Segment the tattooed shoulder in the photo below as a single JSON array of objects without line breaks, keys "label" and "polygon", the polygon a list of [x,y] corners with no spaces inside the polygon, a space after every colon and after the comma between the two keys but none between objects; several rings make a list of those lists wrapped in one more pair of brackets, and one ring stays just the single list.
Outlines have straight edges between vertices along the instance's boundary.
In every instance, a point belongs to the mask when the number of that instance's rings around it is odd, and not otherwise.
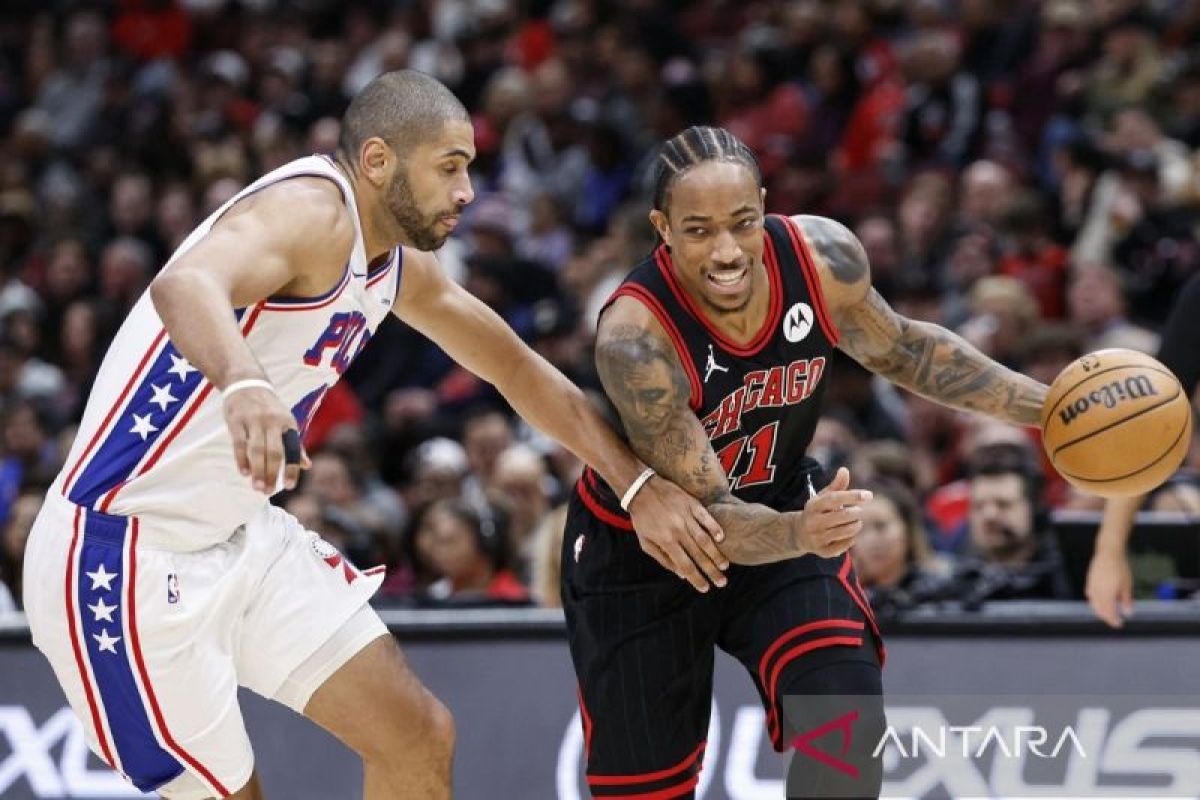
[{"label": "tattooed shoulder", "polygon": [[596,345],[596,362],[598,371],[607,393],[616,406],[628,428],[633,424],[652,427],[666,422],[667,415],[676,413],[680,408],[686,409],[690,398],[690,383],[670,345],[642,326],[625,323],[602,326]]},{"label": "tattooed shoulder", "polygon": [[857,284],[867,276],[869,269],[869,262],[865,251],[860,241],[850,230],[837,221],[823,217],[807,215],[800,215],[793,218],[801,227],[810,246],[817,251],[828,266],[833,277],[842,284]]}]

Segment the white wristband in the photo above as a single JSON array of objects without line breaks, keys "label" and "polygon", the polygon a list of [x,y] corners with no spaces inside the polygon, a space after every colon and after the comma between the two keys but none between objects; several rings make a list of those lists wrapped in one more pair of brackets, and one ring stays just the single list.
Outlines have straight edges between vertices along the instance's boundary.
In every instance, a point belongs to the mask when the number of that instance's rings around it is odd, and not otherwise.
[{"label": "white wristband", "polygon": [[628,512],[630,504],[646,482],[650,480],[656,473],[653,468],[647,467],[633,482],[626,491],[621,499],[620,505],[623,510]]},{"label": "white wristband", "polygon": [[275,389],[271,383],[262,379],[244,379],[232,383],[221,390],[222,401],[226,400],[233,394],[244,389],[257,388],[265,389],[274,393]]}]

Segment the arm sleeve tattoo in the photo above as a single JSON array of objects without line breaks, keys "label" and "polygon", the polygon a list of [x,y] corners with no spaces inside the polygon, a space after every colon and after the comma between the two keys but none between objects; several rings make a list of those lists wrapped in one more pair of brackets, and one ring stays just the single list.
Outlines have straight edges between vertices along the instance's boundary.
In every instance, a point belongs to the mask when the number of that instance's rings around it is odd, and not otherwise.
[{"label": "arm sleeve tattoo", "polygon": [[633,451],[657,472],[701,500],[726,533],[721,549],[732,562],[746,564],[766,563],[805,554],[800,542],[802,512],[780,513],[761,505],[742,502],[731,493],[727,479],[698,418],[689,406],[690,384],[671,346],[653,333],[635,324],[601,325],[596,347],[596,364],[607,394],[619,413]]},{"label": "arm sleeve tattoo", "polygon": [[[989,358],[956,334],[936,324],[911,320],[897,314],[872,287],[863,299],[834,313],[841,335],[840,348],[870,370],[918,394],[951,407],[983,413],[1006,422],[1024,425],[1037,425],[1047,388],[1037,381],[1009,369]],[[870,272],[866,254],[857,238],[841,224],[820,217],[799,217],[809,244],[822,256],[835,280],[848,286],[865,280]]]}]

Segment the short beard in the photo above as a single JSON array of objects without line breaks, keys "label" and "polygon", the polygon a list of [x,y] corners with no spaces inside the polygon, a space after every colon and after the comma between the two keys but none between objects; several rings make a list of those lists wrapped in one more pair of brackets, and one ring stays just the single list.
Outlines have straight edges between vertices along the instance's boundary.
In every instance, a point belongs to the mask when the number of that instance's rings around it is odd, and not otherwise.
[{"label": "short beard", "polygon": [[444,244],[450,234],[440,235],[434,229],[438,219],[423,217],[418,207],[409,182],[401,170],[397,172],[388,188],[385,198],[385,205],[411,246],[422,251],[435,251]]}]

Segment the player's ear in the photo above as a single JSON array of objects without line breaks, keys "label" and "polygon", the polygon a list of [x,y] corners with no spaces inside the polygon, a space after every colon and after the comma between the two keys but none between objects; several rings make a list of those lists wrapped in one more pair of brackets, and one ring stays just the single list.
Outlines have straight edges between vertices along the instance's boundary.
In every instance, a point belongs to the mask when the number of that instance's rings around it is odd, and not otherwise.
[{"label": "player's ear", "polygon": [[669,224],[665,213],[657,209],[652,209],[649,213],[649,219],[663,241],[669,248],[671,244]]},{"label": "player's ear", "polygon": [[392,157],[391,149],[381,137],[371,137],[362,144],[360,151],[360,169],[365,178],[372,184],[378,188],[383,187],[387,181],[386,175],[389,161]]},{"label": "player's ear", "polygon": [[765,209],[765,199],[768,191],[764,187],[760,189],[760,201],[763,209]]}]

